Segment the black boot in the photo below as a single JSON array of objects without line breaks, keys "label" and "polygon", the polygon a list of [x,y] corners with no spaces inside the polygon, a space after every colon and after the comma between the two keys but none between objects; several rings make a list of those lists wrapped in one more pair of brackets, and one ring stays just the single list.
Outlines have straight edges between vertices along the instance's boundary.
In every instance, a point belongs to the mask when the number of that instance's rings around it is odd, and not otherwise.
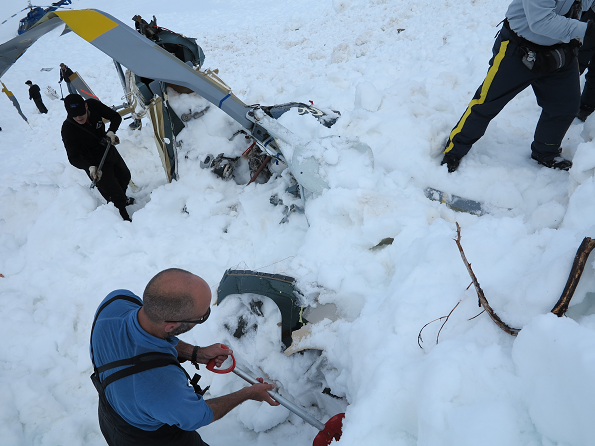
[{"label": "black boot", "polygon": [[586,121],[587,117],[595,111],[595,107],[593,107],[583,104],[581,104],[579,111],[577,115],[577,118],[582,121]]},{"label": "black boot", "polygon": [[125,207],[121,207],[123,208],[118,209],[120,214],[123,219],[123,220],[127,221],[132,222],[131,218],[128,213]]},{"label": "black boot", "polygon": [[540,164],[546,167],[556,169],[567,171],[572,167],[572,162],[561,157],[557,157],[551,160],[547,161],[542,161],[538,159],[533,155],[530,157],[535,160]]}]

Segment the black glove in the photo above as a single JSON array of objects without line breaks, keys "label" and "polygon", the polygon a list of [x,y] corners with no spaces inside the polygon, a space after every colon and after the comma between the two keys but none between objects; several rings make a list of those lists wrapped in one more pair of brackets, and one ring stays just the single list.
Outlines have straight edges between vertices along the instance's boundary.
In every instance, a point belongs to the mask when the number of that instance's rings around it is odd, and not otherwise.
[{"label": "black glove", "polygon": [[572,52],[574,52],[578,57],[578,49],[582,46],[583,42],[580,40],[576,38],[574,39],[573,39],[569,42],[569,46]]}]

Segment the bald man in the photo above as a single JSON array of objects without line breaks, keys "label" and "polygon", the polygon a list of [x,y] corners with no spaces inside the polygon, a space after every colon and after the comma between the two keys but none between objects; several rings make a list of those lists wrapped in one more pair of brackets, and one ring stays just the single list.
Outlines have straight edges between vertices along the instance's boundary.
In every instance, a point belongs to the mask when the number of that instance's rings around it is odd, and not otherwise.
[{"label": "bald man", "polygon": [[91,378],[99,393],[99,425],[109,446],[139,445],[148,446],[207,446],[195,430],[221,418],[235,407],[247,400],[265,401],[271,405],[278,405],[267,392],[275,386],[262,382],[221,397],[205,400],[199,387],[187,385],[190,378],[179,362],[189,360],[194,364],[206,364],[213,358],[219,367],[232,351],[215,344],[205,347],[193,346],[177,339],[176,335],[181,334],[206,321],[210,314],[211,291],[207,283],[200,277],[182,269],[167,269],[154,276],[144,290],[142,299],[127,290],[117,290],[109,294],[100,305],[96,313],[91,332],[91,358],[95,371]]}]

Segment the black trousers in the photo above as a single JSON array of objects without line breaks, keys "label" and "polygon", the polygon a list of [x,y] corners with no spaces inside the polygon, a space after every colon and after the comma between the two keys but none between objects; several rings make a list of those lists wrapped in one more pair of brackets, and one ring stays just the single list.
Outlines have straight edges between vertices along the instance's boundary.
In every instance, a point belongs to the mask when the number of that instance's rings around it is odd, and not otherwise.
[{"label": "black trousers", "polygon": [[523,52],[512,39],[507,28],[502,28],[494,44],[492,57],[486,78],[475,94],[466,111],[450,134],[444,153],[460,158],[467,154],[474,143],[483,136],[490,122],[515,96],[528,87],[532,87],[542,112],[537,124],[531,146],[533,156],[540,161],[550,161],[559,155],[561,143],[580,107],[580,83],[577,58],[573,58],[567,65],[552,73],[542,74],[531,71],[522,62]]},{"label": "black trousers", "polygon": [[175,426],[165,425],[155,431],[145,431],[129,424],[119,415],[113,410],[104,394],[100,392],[99,399],[98,416],[101,431],[106,441],[109,446],[210,446],[204,442],[196,431],[185,431]]},{"label": "black trousers", "polygon": [[[580,49],[578,58],[579,64],[579,70],[581,74],[586,70],[584,87],[581,97],[581,106],[586,106],[591,108],[595,108],[595,36],[585,36],[584,42]],[[591,9],[583,13],[581,20],[585,22],[590,19],[595,21],[595,12]]]},{"label": "black trousers", "polygon": [[101,178],[96,184],[98,190],[103,197],[108,202],[113,202],[115,207],[120,210],[126,208],[126,190],[131,178],[131,174],[125,162],[115,147],[111,146],[109,154],[102,168],[102,174]]},{"label": "black trousers", "polygon": [[45,106],[42,101],[41,97],[37,98],[33,98],[34,101],[40,113],[44,114],[48,112],[47,108]]}]

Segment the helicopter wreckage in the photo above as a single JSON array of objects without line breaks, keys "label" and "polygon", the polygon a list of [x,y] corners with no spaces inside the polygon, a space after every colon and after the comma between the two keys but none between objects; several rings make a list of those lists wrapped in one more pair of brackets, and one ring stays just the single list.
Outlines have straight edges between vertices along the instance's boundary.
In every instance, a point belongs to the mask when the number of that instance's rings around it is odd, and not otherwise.
[{"label": "helicopter wreckage", "polygon": [[[218,107],[238,124],[230,138],[243,134],[249,145],[242,157],[230,157],[222,153],[207,155],[200,165],[224,180],[234,178],[236,165],[243,159],[250,169],[249,183],[267,181],[280,168],[288,169],[296,183],[286,191],[305,201],[306,193],[319,194],[329,187],[328,168],[320,155],[326,147],[355,152],[372,164],[371,148],[354,138],[327,137],[320,140],[307,140],[282,125],[278,119],[290,110],[297,110],[299,115],[310,115],[326,128],[331,128],[342,115],[337,111],[322,109],[298,101],[269,106],[245,104],[219,76],[217,70],[203,69],[205,54],[195,40],[158,26],[155,17],[149,24],[139,16],[134,16],[134,30],[105,12],[88,9],[49,12],[25,33],[0,46],[0,76],[40,37],[63,23],[71,30],[112,58],[124,92],[123,103],[114,107],[121,116],[132,119],[131,129],[141,129],[144,117],[151,121],[154,138],[168,182],[178,179],[178,150],[181,144],[177,137],[191,119],[198,119]],[[294,278],[258,272],[229,270],[220,284],[218,305],[229,295],[239,295],[246,311],[239,317],[227,298],[226,305],[232,309],[226,326],[232,338],[241,340],[265,319],[263,309],[273,301],[281,314],[279,352],[291,357],[298,352],[323,350],[324,346],[309,344],[308,337],[312,324],[325,318],[336,319],[336,310],[319,304],[306,305],[295,285]],[[178,115],[169,103],[169,88],[180,94],[196,93],[211,104],[201,109]],[[335,405],[346,407],[344,399],[331,394],[323,375],[316,375],[323,394],[329,394]],[[303,212],[303,208],[293,205],[286,209],[284,222],[292,212]],[[271,204],[283,204],[279,197],[271,197]],[[319,401],[321,407],[330,405]]]},{"label": "helicopter wreckage", "polygon": [[[64,10],[49,12],[25,33],[0,46],[0,77],[30,45],[43,35],[62,23],[113,59],[124,91],[124,103],[115,107],[122,116],[133,116],[133,128],[140,127],[143,117],[148,117],[153,124],[154,136],[168,182],[178,178],[177,150],[180,145],[177,137],[189,120],[198,118],[212,108],[219,108],[240,125],[240,132],[253,142],[247,155],[251,182],[259,176],[266,180],[271,174],[269,167],[273,163],[287,167],[303,192],[319,194],[329,186],[325,168],[321,168],[325,146],[331,144],[341,150],[354,150],[367,156],[369,163],[373,163],[371,149],[354,138],[327,137],[325,141],[304,139],[279,123],[277,119],[291,109],[297,109],[300,115],[312,115],[324,126],[329,128],[341,117],[338,111],[320,109],[309,104],[294,102],[270,106],[248,105],[242,102],[219,76],[217,70],[203,69],[205,54],[195,40],[158,26],[155,17],[149,24],[139,16],[133,17],[135,30],[108,14],[97,10]],[[210,107],[178,116],[169,104],[168,87],[180,93],[196,93],[211,103]],[[224,179],[231,178],[238,159],[218,154],[206,157],[202,164]],[[126,73],[121,66],[127,67]]]}]

